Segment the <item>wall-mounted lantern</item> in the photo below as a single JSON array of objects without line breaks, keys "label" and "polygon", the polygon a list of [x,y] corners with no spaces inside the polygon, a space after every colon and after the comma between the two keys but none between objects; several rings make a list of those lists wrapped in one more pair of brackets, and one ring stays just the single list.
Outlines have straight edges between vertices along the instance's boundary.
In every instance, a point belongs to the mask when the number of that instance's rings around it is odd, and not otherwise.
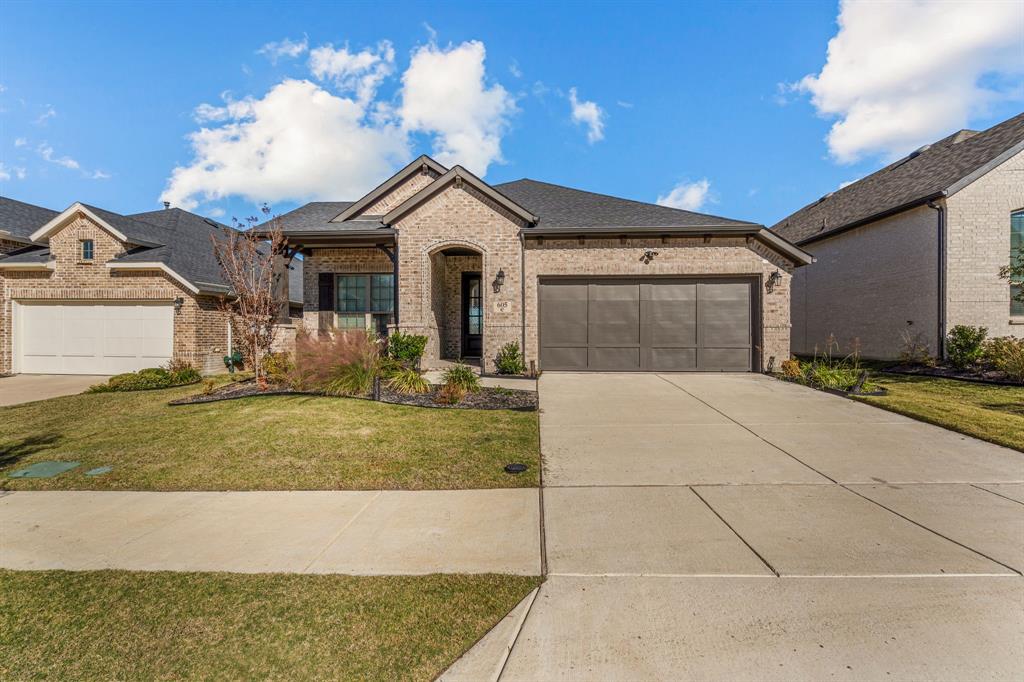
[{"label": "wall-mounted lantern", "polygon": [[498,293],[505,282],[505,278],[506,276],[503,269],[499,269],[498,273],[497,273],[493,282],[493,289],[495,293]]},{"label": "wall-mounted lantern", "polygon": [[648,264],[658,255],[657,251],[650,250],[646,250],[643,254],[640,259],[644,264]]},{"label": "wall-mounted lantern", "polygon": [[766,282],[766,290],[769,294],[774,290],[775,286],[783,279],[781,273],[778,269],[771,274]]},{"label": "wall-mounted lantern", "polygon": [[184,304],[184,298],[179,297],[174,300],[174,308],[176,313],[180,312]]}]

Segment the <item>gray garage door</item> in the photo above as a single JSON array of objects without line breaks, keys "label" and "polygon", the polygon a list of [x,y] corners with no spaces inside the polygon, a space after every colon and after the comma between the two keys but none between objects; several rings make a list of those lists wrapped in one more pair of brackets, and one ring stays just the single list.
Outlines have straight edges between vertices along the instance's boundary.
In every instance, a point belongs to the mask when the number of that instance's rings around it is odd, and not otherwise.
[{"label": "gray garage door", "polygon": [[656,279],[652,280],[551,280],[540,283],[540,322],[541,370],[636,371],[750,371],[752,367],[753,330],[752,279]]}]

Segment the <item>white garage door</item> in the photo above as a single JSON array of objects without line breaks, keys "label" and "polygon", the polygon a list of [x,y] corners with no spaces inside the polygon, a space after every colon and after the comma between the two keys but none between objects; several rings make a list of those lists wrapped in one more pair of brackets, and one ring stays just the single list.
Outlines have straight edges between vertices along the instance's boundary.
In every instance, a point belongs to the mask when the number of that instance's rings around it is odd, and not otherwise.
[{"label": "white garage door", "polygon": [[84,374],[109,375],[163,365],[171,359],[173,344],[173,304],[102,303],[83,302],[71,304],[18,303],[15,312],[16,368],[23,373],[48,374]]}]

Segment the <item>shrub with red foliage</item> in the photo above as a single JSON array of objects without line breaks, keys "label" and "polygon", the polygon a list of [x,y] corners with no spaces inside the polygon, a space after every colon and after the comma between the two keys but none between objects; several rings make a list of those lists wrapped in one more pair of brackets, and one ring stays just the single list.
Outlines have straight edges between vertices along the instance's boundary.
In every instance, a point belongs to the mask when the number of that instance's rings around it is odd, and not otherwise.
[{"label": "shrub with red foliage", "polygon": [[332,389],[356,367],[369,372],[375,371],[380,352],[379,343],[374,337],[361,330],[341,330],[330,334],[316,335],[303,332],[296,336],[294,362],[287,374],[287,383],[296,390],[309,391],[338,392]]}]

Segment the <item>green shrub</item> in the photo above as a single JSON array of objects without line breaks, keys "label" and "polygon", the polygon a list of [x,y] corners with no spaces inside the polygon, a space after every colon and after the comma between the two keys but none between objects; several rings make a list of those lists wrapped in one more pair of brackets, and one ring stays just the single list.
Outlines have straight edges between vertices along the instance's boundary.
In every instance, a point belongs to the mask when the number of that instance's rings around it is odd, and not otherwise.
[{"label": "green shrub", "polygon": [[463,392],[477,393],[480,389],[480,383],[479,378],[468,365],[460,362],[448,368],[443,375],[443,387],[452,386],[461,388]]},{"label": "green shrub", "polygon": [[377,375],[377,368],[373,362],[361,362],[357,361],[339,367],[332,379],[322,386],[322,391],[329,395],[341,395],[352,396],[365,395],[371,392],[374,380]]},{"label": "green shrub", "polygon": [[956,325],[947,333],[946,349],[949,360],[957,369],[965,369],[980,360],[983,354],[983,346],[988,330],[984,327],[976,327],[965,325]]},{"label": "green shrub", "polygon": [[497,370],[499,374],[516,375],[525,373],[526,369],[522,353],[517,342],[511,342],[502,347],[496,359]]},{"label": "green shrub", "polygon": [[1004,372],[1012,381],[1024,382],[1024,339],[1011,336],[999,337],[988,340],[983,346],[983,358],[998,370]]},{"label": "green shrub", "polygon": [[396,392],[402,394],[419,394],[429,391],[430,386],[426,379],[416,370],[409,368],[403,368],[390,375],[390,377],[387,381],[387,386]]},{"label": "green shrub", "polygon": [[175,362],[168,365],[174,369],[158,368],[148,368],[132,373],[125,373],[113,376],[106,383],[89,387],[88,392],[95,393],[149,390],[166,388],[194,383],[198,383],[201,379],[199,372],[189,364],[180,362]]},{"label": "green shrub", "polygon": [[422,335],[405,334],[395,329],[388,337],[388,356],[405,364],[412,365],[419,361],[424,353],[428,338]]}]

